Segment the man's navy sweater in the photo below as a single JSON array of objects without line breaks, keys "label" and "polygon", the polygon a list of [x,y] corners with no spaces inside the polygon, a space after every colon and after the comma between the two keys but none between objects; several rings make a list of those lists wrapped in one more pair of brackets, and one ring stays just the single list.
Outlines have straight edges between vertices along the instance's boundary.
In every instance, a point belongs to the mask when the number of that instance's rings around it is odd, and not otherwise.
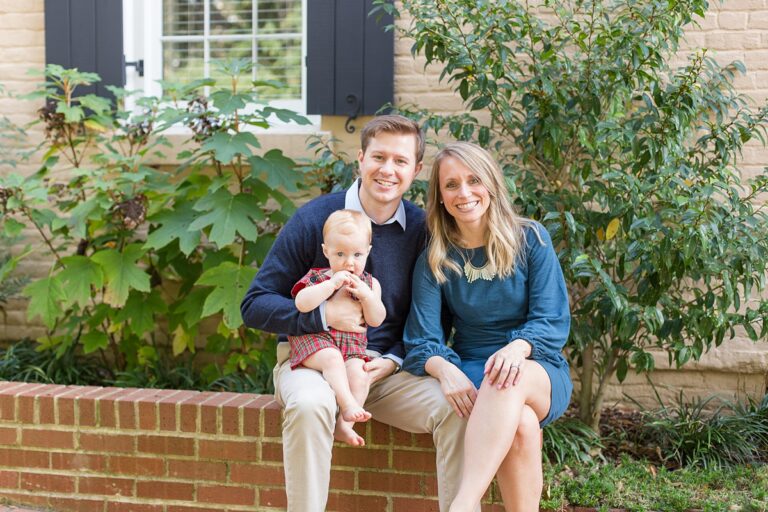
[{"label": "man's navy sweater", "polygon": [[[246,326],[280,334],[281,340],[286,340],[285,335],[298,335],[324,331],[318,308],[308,313],[298,312],[290,293],[292,287],[311,268],[329,267],[329,263],[322,251],[322,230],[327,217],[334,211],[345,208],[345,192],[339,192],[318,197],[300,208],[283,227],[241,304],[241,313]],[[372,248],[365,267],[381,284],[383,303],[386,309],[386,320],[378,327],[368,329],[368,348],[383,354],[391,354],[400,358],[405,357],[402,339],[403,329],[410,308],[412,272],[416,259],[425,246],[426,232],[424,211],[405,200],[406,230],[397,222],[384,225],[373,224]]]}]

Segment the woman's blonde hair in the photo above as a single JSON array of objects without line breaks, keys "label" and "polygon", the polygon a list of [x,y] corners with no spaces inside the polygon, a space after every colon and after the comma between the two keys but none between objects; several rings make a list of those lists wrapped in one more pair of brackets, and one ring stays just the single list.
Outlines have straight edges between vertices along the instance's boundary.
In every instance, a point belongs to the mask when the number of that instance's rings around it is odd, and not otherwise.
[{"label": "woman's blonde hair", "polygon": [[[460,233],[457,224],[441,202],[439,182],[439,171],[441,163],[448,157],[455,158],[471,169],[474,175],[488,191],[490,199],[488,209],[485,214],[487,218],[487,231],[484,244],[488,260],[488,266],[496,271],[496,275],[503,278],[512,275],[518,262],[523,261],[526,245],[524,227],[528,226],[535,227],[533,221],[519,216],[515,213],[502,172],[498,164],[486,150],[474,144],[466,142],[456,142],[447,145],[436,154],[430,175],[427,202],[427,221],[431,237],[427,253],[428,264],[438,283],[445,283],[447,270],[460,273],[461,269],[455,261],[448,257],[449,250],[453,247],[462,247]],[[464,252],[459,251],[465,259]]]}]

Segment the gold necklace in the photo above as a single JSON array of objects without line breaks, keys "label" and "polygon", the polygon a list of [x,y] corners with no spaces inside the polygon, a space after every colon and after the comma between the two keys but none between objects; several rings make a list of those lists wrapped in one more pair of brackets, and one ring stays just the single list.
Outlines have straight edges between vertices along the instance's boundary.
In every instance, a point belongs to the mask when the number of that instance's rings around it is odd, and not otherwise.
[{"label": "gold necklace", "polygon": [[489,263],[488,261],[481,267],[476,267],[471,263],[470,259],[467,259],[463,268],[465,277],[467,278],[468,283],[472,283],[477,280],[481,279],[489,281],[493,280],[496,275],[496,271],[493,267],[489,267]]}]

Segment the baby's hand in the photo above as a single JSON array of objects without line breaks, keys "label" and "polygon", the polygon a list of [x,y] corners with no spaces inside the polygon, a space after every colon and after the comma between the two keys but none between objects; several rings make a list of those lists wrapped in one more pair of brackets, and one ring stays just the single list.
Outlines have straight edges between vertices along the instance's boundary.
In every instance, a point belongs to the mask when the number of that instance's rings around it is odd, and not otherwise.
[{"label": "baby's hand", "polygon": [[342,286],[349,285],[352,281],[352,274],[347,271],[338,271],[331,277],[330,281],[333,285],[336,290],[340,289]]},{"label": "baby's hand", "polygon": [[357,299],[363,303],[374,295],[372,289],[358,276],[350,274],[350,278],[351,282],[347,286],[347,290]]}]

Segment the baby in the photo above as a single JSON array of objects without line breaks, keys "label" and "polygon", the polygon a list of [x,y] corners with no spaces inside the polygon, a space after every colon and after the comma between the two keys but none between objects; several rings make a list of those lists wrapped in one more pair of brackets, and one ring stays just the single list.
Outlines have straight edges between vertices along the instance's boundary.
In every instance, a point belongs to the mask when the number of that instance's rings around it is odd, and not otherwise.
[{"label": "baby", "polygon": [[[329,216],[323,227],[323,251],[331,267],[311,269],[293,288],[291,292],[297,308],[302,312],[312,311],[337,293],[347,295],[337,298],[343,300],[354,300],[362,310],[366,326],[379,326],[385,318],[386,311],[381,299],[381,288],[379,282],[364,270],[372,239],[371,222],[363,213],[351,210],[339,210]],[[291,368],[304,367],[320,371],[335,393],[340,412],[334,434],[336,439],[354,446],[364,446],[364,440],[352,429],[354,422],[367,421],[372,415],[362,408],[369,390],[369,379],[362,365],[369,360],[366,355],[367,333],[339,331],[331,328],[330,331],[289,337],[291,349]]]}]

